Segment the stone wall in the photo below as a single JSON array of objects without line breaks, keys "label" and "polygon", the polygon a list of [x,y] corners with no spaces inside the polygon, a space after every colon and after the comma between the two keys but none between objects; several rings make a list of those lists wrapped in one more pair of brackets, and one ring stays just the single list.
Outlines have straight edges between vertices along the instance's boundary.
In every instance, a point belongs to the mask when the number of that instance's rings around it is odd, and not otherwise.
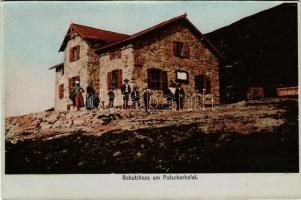
[{"label": "stone wall", "polygon": [[[178,24],[166,29],[159,34],[153,35],[138,41],[134,46],[135,52],[135,60],[140,63],[135,63],[135,71],[133,79],[136,80],[135,83],[139,88],[144,88],[147,83],[147,68],[156,68],[167,71],[169,85],[171,81],[176,82],[175,79],[176,70],[182,70],[188,72],[189,82],[186,84],[181,84],[186,93],[191,95],[195,93],[195,75],[205,75],[210,78],[211,86],[211,91],[214,97],[215,103],[219,103],[219,81],[218,66],[219,64],[217,59],[208,48],[206,48],[194,34],[185,26]],[[182,58],[174,56],[173,49],[173,43],[175,41],[184,43],[189,45],[189,58]],[[154,96],[162,97],[162,90],[154,90]]]},{"label": "stone wall", "polygon": [[[185,25],[177,24],[158,33],[139,40],[134,43],[121,48],[121,58],[110,59],[109,52],[98,56],[89,46],[87,42],[77,35],[69,41],[65,49],[64,63],[65,75],[56,74],[56,81],[55,110],[60,111],[67,110],[67,105],[73,103],[69,100],[68,79],[76,76],[80,76],[81,88],[82,86],[85,90],[90,79],[92,81],[94,89],[99,95],[102,101],[107,105],[108,103],[107,74],[112,71],[118,69],[122,69],[122,79],[128,79],[132,88],[137,85],[141,93],[147,85],[147,68],[155,68],[167,71],[168,81],[168,85],[172,82],[176,82],[176,70],[182,70],[188,72],[189,81],[183,87],[187,95],[191,95],[195,93],[195,75],[204,75],[210,78],[211,90],[215,103],[219,103],[219,85],[218,62],[217,58],[200,42],[199,38],[195,35]],[[176,41],[189,45],[189,58],[182,58],[174,56],[172,43]],[[69,63],[69,49],[76,45],[80,45],[80,60]],[[120,89],[114,89],[115,97],[115,102],[116,106],[122,105],[122,97]],[[58,88],[60,84],[64,84],[64,97],[59,100],[58,93]],[[153,90],[155,96],[162,99],[163,94],[163,90]],[[83,93],[84,97],[87,93]]]},{"label": "stone wall", "polygon": [[[97,66],[98,62],[98,59],[96,59],[94,53],[91,51],[89,46],[86,41],[79,36],[75,34],[74,38],[69,40],[64,52],[64,75],[61,75],[61,73],[56,73],[55,96],[55,111],[63,111],[67,110],[67,105],[73,104],[69,98],[68,79],[76,76],[80,76],[80,83],[81,87],[85,90],[88,85],[88,81],[92,78],[96,81],[91,81],[96,85],[94,85],[97,89],[97,81],[98,77],[94,74],[99,74]],[[72,62],[69,62],[69,49],[78,45],[80,46],[80,59]],[[59,99],[58,92],[60,84],[64,84],[64,97],[61,99]],[[83,94],[84,98],[86,95],[86,91]],[[85,102],[85,97],[84,100]],[[71,108],[72,110],[72,105]]]},{"label": "stone wall", "polygon": [[93,88],[94,88],[95,92],[99,95],[100,91],[100,81],[99,76],[100,72],[99,57],[90,47],[87,52],[88,61],[87,66],[87,72],[88,80],[91,80]]},{"label": "stone wall", "polygon": [[[133,75],[134,71],[134,60],[132,44],[122,48],[121,51],[121,57],[119,58],[110,59],[109,53],[108,53],[101,55],[99,60],[100,62],[100,70],[99,77],[100,83],[101,97],[101,101],[105,101],[104,102],[106,106],[108,103],[108,99],[107,92],[108,94],[107,79],[107,74],[112,71],[119,69],[122,69],[122,78],[123,80],[128,79],[129,83],[132,88],[135,84],[135,80]],[[121,91],[120,89],[116,89],[112,91],[115,93],[115,105],[117,106],[121,106],[122,104],[122,96]]]}]

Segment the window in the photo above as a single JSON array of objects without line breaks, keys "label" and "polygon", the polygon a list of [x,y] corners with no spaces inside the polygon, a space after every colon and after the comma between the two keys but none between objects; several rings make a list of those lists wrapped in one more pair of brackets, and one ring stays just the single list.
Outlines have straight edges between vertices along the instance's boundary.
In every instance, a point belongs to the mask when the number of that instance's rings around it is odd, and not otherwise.
[{"label": "window", "polygon": [[176,81],[180,83],[188,83],[189,81],[188,76],[188,72],[179,70],[177,70],[176,73]]},{"label": "window", "polygon": [[211,86],[209,78],[203,75],[198,75],[196,76],[195,77],[195,90],[197,90],[201,93],[203,93],[203,89],[206,89],[206,94],[211,93]]},{"label": "window", "polygon": [[178,42],[176,43],[177,47],[176,46],[177,50],[177,56],[182,57],[184,57],[184,44],[180,42]]},{"label": "window", "polygon": [[117,70],[112,71],[107,74],[107,86],[108,90],[113,89],[121,89],[122,85],[122,71],[121,69],[117,69]]},{"label": "window", "polygon": [[70,93],[75,85],[75,81],[79,81],[80,83],[80,77],[78,76],[76,76],[69,79],[69,88],[68,86],[69,90],[69,94]]},{"label": "window", "polygon": [[173,47],[174,55],[178,57],[189,58],[189,53],[190,53],[188,44],[185,44],[181,42],[174,42]]},{"label": "window", "polygon": [[114,89],[118,89],[118,70],[114,70],[113,72],[112,70],[112,88]]},{"label": "window", "polygon": [[59,90],[58,95],[59,93],[59,99],[62,99],[64,96],[64,84],[60,84],[62,85],[59,85]]},{"label": "window", "polygon": [[116,58],[120,58],[121,56],[121,49],[119,49],[115,51],[109,53],[110,60],[112,60]]},{"label": "window", "polygon": [[72,62],[79,60],[80,56],[80,46],[77,46],[70,48],[69,53],[69,61]]},{"label": "window", "polygon": [[148,87],[151,89],[163,89],[163,90],[167,88],[168,81],[167,80],[167,72],[159,69],[148,69]]},{"label": "window", "polygon": [[56,72],[62,74],[60,75],[64,75],[64,67],[57,67],[56,70]]}]

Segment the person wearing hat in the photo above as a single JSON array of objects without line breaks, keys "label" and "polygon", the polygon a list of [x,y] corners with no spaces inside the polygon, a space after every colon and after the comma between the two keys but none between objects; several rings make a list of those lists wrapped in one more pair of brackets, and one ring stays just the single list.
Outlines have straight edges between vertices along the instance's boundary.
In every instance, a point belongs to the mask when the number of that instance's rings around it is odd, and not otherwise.
[{"label": "person wearing hat", "polygon": [[178,84],[175,91],[175,99],[177,107],[177,110],[183,109],[183,102],[185,94],[184,90],[181,86],[181,84]]},{"label": "person wearing hat", "polygon": [[86,107],[88,110],[96,108],[99,106],[100,100],[96,94],[94,89],[93,86],[92,81],[89,81],[89,84],[86,89],[87,94],[86,95]]},{"label": "person wearing hat", "polygon": [[75,85],[70,93],[69,97],[73,102],[73,108],[76,107],[79,111],[79,108],[84,107],[84,101],[82,93],[86,91],[84,89],[80,87],[80,83],[79,81],[75,81]]},{"label": "person wearing hat", "polygon": [[127,78],[126,80],[125,78],[124,83],[121,88],[121,92],[123,96],[123,108],[127,109],[128,107],[129,97],[131,93],[131,88],[129,84],[128,85],[129,80]]},{"label": "person wearing hat", "polygon": [[150,107],[150,100],[153,93],[152,93],[151,89],[147,86],[145,89],[145,92],[143,93],[144,107],[146,112],[148,112],[148,111]]},{"label": "person wearing hat", "polygon": [[137,86],[134,86],[133,90],[131,94],[132,106],[135,108],[139,108],[140,106],[140,96]]}]

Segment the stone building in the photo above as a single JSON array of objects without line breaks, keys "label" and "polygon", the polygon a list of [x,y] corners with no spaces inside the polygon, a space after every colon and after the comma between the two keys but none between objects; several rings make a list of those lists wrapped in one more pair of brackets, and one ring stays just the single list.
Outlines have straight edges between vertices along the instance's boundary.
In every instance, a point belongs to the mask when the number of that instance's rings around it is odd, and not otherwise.
[{"label": "stone building", "polygon": [[186,14],[171,19],[132,35],[128,35],[75,24],[71,24],[62,44],[59,51],[64,52],[64,62],[50,68],[56,70],[55,91],[55,110],[67,110],[72,109],[72,103],[68,98],[70,92],[76,80],[80,81],[81,86],[85,89],[90,81],[102,101],[107,105],[108,101],[107,93],[110,88],[115,92],[115,105],[118,106],[122,105],[122,97],[120,89],[125,79],[128,79],[131,87],[137,86],[141,93],[146,86],[151,88],[153,92],[153,96],[162,99],[164,89],[168,87],[171,83],[181,83],[184,89],[186,94],[191,95],[197,90],[201,91],[206,88],[206,92],[213,95],[215,103],[219,103],[219,70],[220,60],[222,57],[218,51],[187,18]]}]

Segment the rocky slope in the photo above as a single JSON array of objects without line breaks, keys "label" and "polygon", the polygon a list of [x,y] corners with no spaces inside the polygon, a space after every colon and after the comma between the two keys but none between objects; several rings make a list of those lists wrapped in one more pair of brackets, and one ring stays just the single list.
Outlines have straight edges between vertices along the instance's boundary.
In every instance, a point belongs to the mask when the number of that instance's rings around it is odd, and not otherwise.
[{"label": "rocky slope", "polygon": [[6,173],[96,173],[181,172],[290,172],[298,170],[298,142],[297,99],[263,99],[259,100],[219,106],[212,110],[206,107],[206,111],[198,110],[178,112],[174,111],[153,111],[149,114],[136,110],[105,110],[62,112],[45,112],[10,118],[6,118]]}]

